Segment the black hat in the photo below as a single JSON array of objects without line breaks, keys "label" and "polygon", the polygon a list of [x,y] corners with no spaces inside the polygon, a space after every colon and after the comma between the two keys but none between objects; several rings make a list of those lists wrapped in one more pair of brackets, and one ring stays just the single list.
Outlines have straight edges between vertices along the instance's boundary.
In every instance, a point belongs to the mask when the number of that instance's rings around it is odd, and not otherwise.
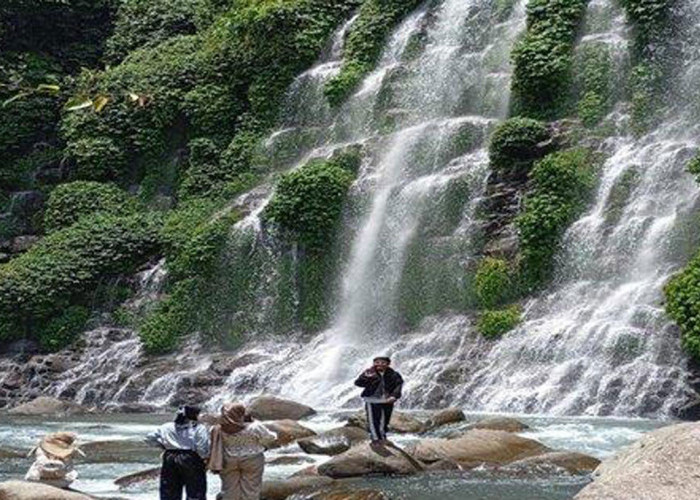
[{"label": "black hat", "polygon": [[373,361],[382,360],[388,362],[386,363],[391,363],[391,359],[387,356],[378,356],[374,358]]}]

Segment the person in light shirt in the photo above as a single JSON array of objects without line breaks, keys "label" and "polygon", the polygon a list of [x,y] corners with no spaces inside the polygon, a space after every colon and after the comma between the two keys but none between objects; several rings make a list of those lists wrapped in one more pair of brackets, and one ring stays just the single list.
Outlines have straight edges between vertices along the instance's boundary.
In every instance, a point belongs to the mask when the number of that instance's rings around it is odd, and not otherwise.
[{"label": "person in light shirt", "polygon": [[213,473],[220,475],[222,487],[221,493],[217,496],[217,500],[259,500],[262,489],[262,480],[264,469],[264,453],[266,445],[277,438],[276,434],[267,429],[264,425],[258,422],[246,422],[246,409],[243,404],[235,402],[224,404],[221,410],[220,423],[211,428],[211,452],[208,467]]},{"label": "person in light shirt", "polygon": [[206,462],[209,456],[210,443],[208,428],[198,422],[199,408],[192,406],[184,406],[179,409],[173,422],[164,424],[145,438],[148,442],[164,449],[160,483],[160,500],[181,500],[183,487],[189,500],[206,500],[207,485],[206,480]]}]

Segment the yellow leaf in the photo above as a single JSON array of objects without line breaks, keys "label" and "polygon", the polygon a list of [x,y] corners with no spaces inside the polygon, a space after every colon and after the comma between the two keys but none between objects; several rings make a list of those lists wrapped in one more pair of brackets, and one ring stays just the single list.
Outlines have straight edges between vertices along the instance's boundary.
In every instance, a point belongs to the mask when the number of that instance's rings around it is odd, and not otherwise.
[{"label": "yellow leaf", "polygon": [[69,111],[74,111],[87,108],[93,106],[93,101],[88,98],[78,97],[70,100],[66,103],[65,108]]},{"label": "yellow leaf", "polygon": [[131,92],[128,94],[132,102],[135,102],[139,100],[139,96],[136,94],[132,92]]},{"label": "yellow leaf", "polygon": [[96,112],[100,113],[109,101],[109,97],[105,96],[98,96],[95,100],[93,104],[93,107]]},{"label": "yellow leaf", "polygon": [[51,84],[41,84],[37,86],[36,90],[39,91],[43,91],[56,92],[60,91],[60,87],[59,85]]},{"label": "yellow leaf", "polygon": [[5,107],[15,101],[24,97],[28,95],[28,93],[26,92],[21,92],[6,100],[2,103],[2,107]]}]

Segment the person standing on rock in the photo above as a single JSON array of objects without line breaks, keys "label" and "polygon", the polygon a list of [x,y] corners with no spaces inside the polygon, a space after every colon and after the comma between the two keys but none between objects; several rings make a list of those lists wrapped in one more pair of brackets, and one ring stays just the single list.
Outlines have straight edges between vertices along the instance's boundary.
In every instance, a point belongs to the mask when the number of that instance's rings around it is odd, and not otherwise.
[{"label": "person standing on rock", "polygon": [[209,456],[210,445],[208,429],[197,421],[201,410],[193,406],[184,406],[179,409],[173,422],[164,424],[155,432],[148,435],[147,441],[164,449],[160,481],[160,500],[181,500],[184,487],[188,500],[206,500],[207,485],[206,480],[206,462]]},{"label": "person standing on rock", "polygon": [[264,458],[265,444],[277,439],[277,435],[258,422],[247,423],[245,405],[240,403],[228,403],[223,405],[219,425],[212,426],[211,433],[211,452],[208,467],[213,473],[221,475],[222,492],[217,496],[217,500],[259,500],[262,492],[262,481],[265,460]]},{"label": "person standing on rock", "polygon": [[75,445],[76,438],[75,434],[66,432],[59,432],[44,436],[38,445],[30,451],[29,456],[34,456],[35,460],[26,475],[24,480],[44,483],[56,487],[66,489],[76,480],[78,475],[73,466],[73,456],[77,454],[84,455],[82,451]]},{"label": "person standing on rock", "polygon": [[391,359],[385,355],[374,358],[372,367],[362,372],[356,380],[355,385],[363,388],[361,395],[364,401],[368,427],[372,443],[387,444],[387,433],[395,402],[400,398],[403,382],[401,375],[390,367]]}]

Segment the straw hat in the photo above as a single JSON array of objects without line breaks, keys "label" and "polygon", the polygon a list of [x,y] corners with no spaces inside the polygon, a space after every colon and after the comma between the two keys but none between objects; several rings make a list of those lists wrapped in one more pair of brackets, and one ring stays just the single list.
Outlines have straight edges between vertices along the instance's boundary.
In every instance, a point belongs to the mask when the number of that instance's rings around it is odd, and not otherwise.
[{"label": "straw hat", "polygon": [[80,452],[80,451],[75,444],[76,436],[75,434],[67,432],[57,432],[59,433],[46,434],[38,445],[45,452],[61,459],[68,458],[76,452]]}]

